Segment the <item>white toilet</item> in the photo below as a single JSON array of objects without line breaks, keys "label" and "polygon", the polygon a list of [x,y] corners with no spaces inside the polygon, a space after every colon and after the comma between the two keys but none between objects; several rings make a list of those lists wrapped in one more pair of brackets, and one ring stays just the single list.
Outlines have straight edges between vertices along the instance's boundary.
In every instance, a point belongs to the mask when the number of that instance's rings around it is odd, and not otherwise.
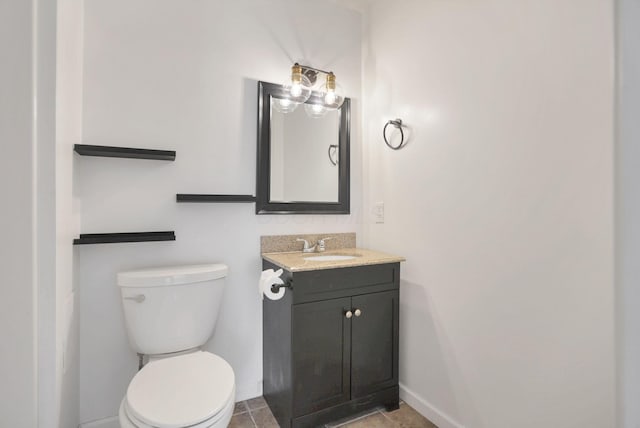
[{"label": "white toilet", "polygon": [[209,264],[160,268],[117,273],[117,282],[120,287],[127,329],[131,345],[136,352],[149,357],[149,362],[134,376],[120,405],[119,420],[122,428],[220,428],[227,427],[232,416],[235,399],[235,378],[231,366],[222,358],[214,354],[200,350],[212,334],[219,311],[228,266],[221,264]]}]

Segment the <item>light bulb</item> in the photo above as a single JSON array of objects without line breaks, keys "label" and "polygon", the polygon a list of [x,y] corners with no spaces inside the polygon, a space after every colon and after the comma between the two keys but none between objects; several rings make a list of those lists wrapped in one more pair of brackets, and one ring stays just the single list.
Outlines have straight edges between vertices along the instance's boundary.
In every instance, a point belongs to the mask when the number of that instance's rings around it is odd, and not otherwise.
[{"label": "light bulb", "polygon": [[322,86],[324,104],[327,109],[331,110],[335,110],[341,107],[344,101],[342,89],[336,82],[336,76],[330,72],[327,76],[325,85]]},{"label": "light bulb", "polygon": [[292,68],[289,78],[283,83],[282,88],[285,95],[292,103],[304,103],[310,98],[312,85],[307,76],[303,74],[302,66],[296,63]]},{"label": "light bulb", "polygon": [[322,104],[311,104],[307,103],[303,106],[305,107],[305,111],[309,117],[314,118],[318,118],[322,117],[326,115],[328,111]]},{"label": "light bulb", "polygon": [[273,97],[271,100],[271,104],[272,108],[281,113],[287,114],[292,112],[296,110],[299,104],[291,101],[290,99],[284,98],[277,98]]},{"label": "light bulb", "polygon": [[291,95],[295,97],[299,97],[300,96],[302,92],[302,88],[300,84],[296,83],[291,86],[291,90],[290,91]]},{"label": "light bulb", "polygon": [[327,92],[325,96],[325,102],[330,105],[334,104],[336,100],[336,95],[334,90],[331,90]]}]

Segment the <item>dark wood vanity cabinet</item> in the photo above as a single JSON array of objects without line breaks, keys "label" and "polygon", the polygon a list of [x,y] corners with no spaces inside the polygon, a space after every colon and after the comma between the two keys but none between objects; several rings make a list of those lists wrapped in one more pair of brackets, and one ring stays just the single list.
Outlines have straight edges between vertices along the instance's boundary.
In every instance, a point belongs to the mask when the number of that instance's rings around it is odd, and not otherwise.
[{"label": "dark wood vanity cabinet", "polygon": [[[399,262],[387,264],[297,272],[285,272],[281,277],[292,285],[281,300],[272,301],[265,298],[263,306],[263,330],[264,396],[281,427],[313,427],[380,405],[392,409],[398,407]],[[263,269],[278,268],[264,260]]]}]

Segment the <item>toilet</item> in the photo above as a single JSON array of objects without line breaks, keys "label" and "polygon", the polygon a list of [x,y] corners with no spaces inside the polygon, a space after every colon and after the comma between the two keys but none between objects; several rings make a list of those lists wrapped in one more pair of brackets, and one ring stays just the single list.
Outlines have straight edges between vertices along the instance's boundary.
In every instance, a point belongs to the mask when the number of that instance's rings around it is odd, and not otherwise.
[{"label": "toilet", "polygon": [[126,326],[131,347],[139,354],[147,356],[149,361],[131,380],[119,409],[119,421],[122,428],[223,428],[228,426],[233,412],[235,400],[235,377],[231,366],[221,357],[200,349],[212,335],[218,315],[228,268],[223,264],[206,264],[157,268],[117,273],[117,282],[120,288]]}]

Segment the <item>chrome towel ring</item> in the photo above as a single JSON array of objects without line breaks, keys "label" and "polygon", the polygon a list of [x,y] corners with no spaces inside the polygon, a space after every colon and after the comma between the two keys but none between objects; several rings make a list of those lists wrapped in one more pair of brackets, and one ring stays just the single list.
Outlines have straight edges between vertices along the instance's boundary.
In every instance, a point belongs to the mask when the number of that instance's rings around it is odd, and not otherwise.
[{"label": "chrome towel ring", "polygon": [[[385,142],[388,147],[394,150],[398,150],[404,146],[404,133],[402,127],[402,120],[398,118],[394,120],[389,120],[385,125],[383,129],[383,137]],[[387,126],[392,125],[400,131],[401,138],[400,143],[396,146],[391,145],[387,138],[386,134]]]},{"label": "chrome towel ring", "polygon": [[330,161],[333,166],[337,166],[338,164],[338,145],[332,144],[333,145],[329,145],[328,152],[328,156]]}]

